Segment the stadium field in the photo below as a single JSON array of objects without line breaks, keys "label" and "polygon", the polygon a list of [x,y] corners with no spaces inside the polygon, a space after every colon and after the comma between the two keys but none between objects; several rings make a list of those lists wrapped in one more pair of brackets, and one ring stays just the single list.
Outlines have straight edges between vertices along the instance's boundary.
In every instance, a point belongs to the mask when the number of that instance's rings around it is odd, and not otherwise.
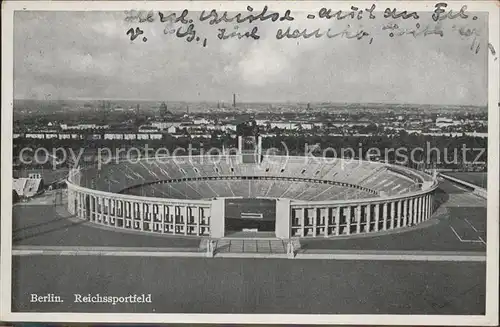
[{"label": "stadium field", "polygon": [[[161,258],[83,256],[25,256],[13,258],[13,271],[14,275],[12,307],[13,311],[102,312],[252,313],[328,314],[485,314],[485,264],[468,262],[349,261],[327,260],[245,259]],[[151,294],[152,304],[106,304],[74,303],[74,294],[90,294],[122,296],[133,294]],[[49,293],[61,295],[64,303],[30,303],[30,294],[44,295]]]},{"label": "stadium field", "polygon": [[226,218],[240,218],[243,213],[249,213],[262,214],[262,220],[275,220],[276,210],[276,200],[260,199],[226,199],[225,204],[225,214]]},{"label": "stadium field", "polygon": [[226,235],[240,232],[243,229],[256,229],[260,231],[274,231],[275,227],[276,213],[276,201],[268,199],[225,199],[225,225]]},{"label": "stadium field", "polygon": [[487,173],[483,172],[445,172],[442,174],[448,175],[478,186],[484,188],[488,187],[487,186]]}]

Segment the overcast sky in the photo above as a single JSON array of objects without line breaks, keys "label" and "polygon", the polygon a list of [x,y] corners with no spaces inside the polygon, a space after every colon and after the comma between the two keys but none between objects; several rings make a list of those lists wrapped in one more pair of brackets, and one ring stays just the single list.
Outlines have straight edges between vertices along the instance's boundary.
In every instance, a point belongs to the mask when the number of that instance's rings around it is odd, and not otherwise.
[{"label": "overcast sky", "polygon": [[[190,43],[162,32],[168,24],[157,21],[146,24],[124,22],[124,12],[16,12],[15,17],[14,46],[14,91],[16,99],[133,99],[179,101],[231,101],[232,92],[237,93],[239,101],[281,101],[382,102],[487,105],[486,48],[487,23],[485,19],[461,21],[448,21],[443,24],[444,38],[434,35],[416,37],[406,36],[392,38],[380,27],[392,21],[382,18],[379,12],[376,19],[331,21],[305,20],[295,13],[295,22],[259,23],[259,40],[231,40],[221,41],[216,38],[218,27],[233,31],[233,25],[210,26],[207,22],[195,22],[198,35],[208,40],[206,48],[194,41]],[[296,40],[275,40],[276,30],[281,27],[320,28],[341,32],[349,23],[353,32],[363,27],[371,36],[360,40],[348,40],[344,38]],[[477,28],[481,47],[478,54],[470,50],[473,39],[464,37],[452,29],[452,24]],[[129,27],[142,27],[145,33],[132,42],[126,34]],[[431,22],[429,12],[419,22],[423,27]],[[239,26],[240,31],[250,30],[256,23]],[[416,21],[408,20],[400,25],[415,27]],[[142,36],[147,36],[147,42],[142,42]],[[194,19],[200,13],[191,13]]]}]

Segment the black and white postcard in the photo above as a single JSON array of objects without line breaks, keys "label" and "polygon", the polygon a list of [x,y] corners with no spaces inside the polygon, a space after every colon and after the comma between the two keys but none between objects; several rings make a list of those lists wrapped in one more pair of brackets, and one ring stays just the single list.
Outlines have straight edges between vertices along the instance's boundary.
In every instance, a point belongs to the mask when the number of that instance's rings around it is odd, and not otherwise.
[{"label": "black and white postcard", "polygon": [[500,12],[496,1],[292,2],[197,1],[153,2],[30,2],[5,2],[2,11],[1,296],[0,321],[155,323],[216,323],[424,325],[498,325],[499,137]]}]

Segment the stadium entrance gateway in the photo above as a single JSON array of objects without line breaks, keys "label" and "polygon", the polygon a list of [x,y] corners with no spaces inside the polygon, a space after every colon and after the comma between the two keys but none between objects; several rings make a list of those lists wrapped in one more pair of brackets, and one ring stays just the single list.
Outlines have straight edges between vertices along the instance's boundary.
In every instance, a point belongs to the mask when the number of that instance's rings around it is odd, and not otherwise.
[{"label": "stadium entrance gateway", "polygon": [[267,232],[266,234],[272,231],[272,237],[275,237],[276,225],[276,200],[272,199],[258,199],[236,198],[232,198],[228,199],[225,199],[224,222],[224,231],[225,236],[230,236],[231,234],[245,232]]}]

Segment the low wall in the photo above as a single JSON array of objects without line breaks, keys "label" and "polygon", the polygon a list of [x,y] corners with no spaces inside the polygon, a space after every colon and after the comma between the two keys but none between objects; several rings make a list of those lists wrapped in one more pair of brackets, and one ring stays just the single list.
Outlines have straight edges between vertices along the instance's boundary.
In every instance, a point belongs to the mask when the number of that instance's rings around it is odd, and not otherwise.
[{"label": "low wall", "polygon": [[486,199],[487,197],[487,189],[480,187],[476,185],[457,178],[445,174],[439,173],[439,176],[443,178],[456,183],[467,187],[472,189],[474,194]]}]

